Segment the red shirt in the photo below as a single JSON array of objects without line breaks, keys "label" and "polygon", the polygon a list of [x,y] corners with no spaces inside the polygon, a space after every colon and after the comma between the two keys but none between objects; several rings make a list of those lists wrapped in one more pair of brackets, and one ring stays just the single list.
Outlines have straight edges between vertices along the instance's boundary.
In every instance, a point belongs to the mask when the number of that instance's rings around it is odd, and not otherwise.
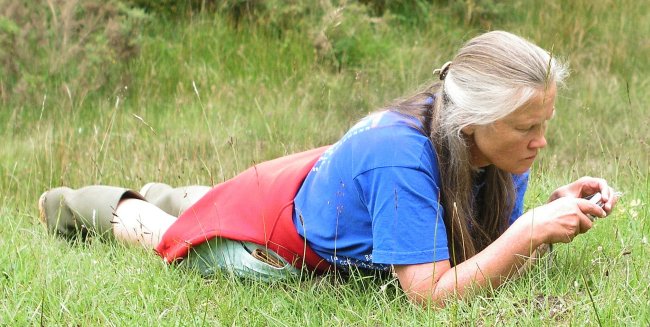
[{"label": "red shirt", "polygon": [[202,198],[184,212],[166,232],[156,249],[166,262],[171,263],[187,255],[188,249],[214,237],[219,237],[250,242],[266,246],[299,269],[305,265],[312,270],[320,272],[327,270],[331,265],[310,249],[305,239],[298,234],[292,220],[294,198],[303,181],[315,163],[327,147],[322,147],[258,164],[250,168],[233,178],[214,187]]}]

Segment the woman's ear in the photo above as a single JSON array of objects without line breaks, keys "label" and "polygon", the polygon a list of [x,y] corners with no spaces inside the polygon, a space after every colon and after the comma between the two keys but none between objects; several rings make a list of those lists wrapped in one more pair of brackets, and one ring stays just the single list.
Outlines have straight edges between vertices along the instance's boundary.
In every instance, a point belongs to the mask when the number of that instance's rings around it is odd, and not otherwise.
[{"label": "woman's ear", "polygon": [[461,130],[462,133],[469,136],[473,135],[475,131],[476,127],[476,125],[470,125],[463,127]]}]

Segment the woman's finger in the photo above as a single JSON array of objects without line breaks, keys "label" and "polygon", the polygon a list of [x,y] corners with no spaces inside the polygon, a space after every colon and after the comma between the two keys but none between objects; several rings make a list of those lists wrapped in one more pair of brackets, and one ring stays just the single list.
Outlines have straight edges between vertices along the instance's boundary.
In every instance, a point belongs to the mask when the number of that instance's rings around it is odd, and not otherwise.
[{"label": "woman's finger", "polygon": [[[591,202],[591,201],[584,199],[577,199],[577,202],[579,210],[581,211],[583,215],[590,215],[600,217],[604,217],[607,215],[606,211],[597,204]],[[586,216],[585,218],[589,220]]]},{"label": "woman's finger", "polygon": [[603,203],[606,203],[611,197],[611,189],[608,185],[606,180],[599,178],[597,179],[596,179],[599,185],[599,191],[601,194]]},{"label": "woman's finger", "polygon": [[[603,187],[607,185],[606,181],[602,179],[596,178],[589,176],[584,176],[576,181],[577,191],[577,197],[584,197],[601,191]],[[604,181],[604,186],[603,184]]]},{"label": "woman's finger", "polygon": [[582,213],[579,217],[580,221],[579,220],[580,225],[579,226],[580,228],[579,233],[584,233],[591,229],[593,225],[593,221],[587,216],[583,214]]},{"label": "woman's finger", "polygon": [[605,202],[603,208],[607,213],[608,214],[610,213],[617,202],[619,197],[618,193],[614,189],[610,187],[609,190],[610,197]]}]

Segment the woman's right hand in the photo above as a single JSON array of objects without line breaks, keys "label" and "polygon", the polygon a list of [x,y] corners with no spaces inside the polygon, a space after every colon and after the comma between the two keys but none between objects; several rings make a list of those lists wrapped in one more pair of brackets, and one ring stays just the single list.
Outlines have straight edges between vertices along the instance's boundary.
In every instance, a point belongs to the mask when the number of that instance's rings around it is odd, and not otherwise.
[{"label": "woman's right hand", "polygon": [[565,197],[561,197],[551,202],[528,211],[519,219],[514,223],[528,223],[532,229],[532,235],[536,246],[545,243],[551,244],[560,242],[565,243],[571,242],[578,234],[585,233],[592,227],[593,223],[587,215],[602,217],[606,217],[606,212],[599,206],[581,198]]},{"label": "woman's right hand", "polygon": [[614,189],[610,187],[605,179],[592,177],[588,176],[584,176],[573,182],[558,188],[553,192],[551,194],[549,198],[549,202],[552,202],[562,197],[575,197],[579,198],[588,196],[598,192],[601,193],[603,202],[602,207],[609,215],[618,200],[618,196]]}]

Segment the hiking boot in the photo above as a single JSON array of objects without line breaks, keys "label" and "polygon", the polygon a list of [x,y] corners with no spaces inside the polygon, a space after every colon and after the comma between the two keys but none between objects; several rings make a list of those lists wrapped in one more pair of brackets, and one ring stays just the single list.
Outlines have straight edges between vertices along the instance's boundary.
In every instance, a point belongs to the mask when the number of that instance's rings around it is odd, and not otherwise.
[{"label": "hiking boot", "polygon": [[140,194],[149,202],[155,205],[167,213],[173,216],[178,217],[187,209],[207,193],[212,188],[207,186],[201,186],[197,185],[173,188],[169,185],[162,183],[148,183],[140,189]]},{"label": "hiking boot", "polygon": [[129,189],[109,186],[100,186],[96,185],[85,187],[75,190],[65,187],[55,188],[45,192],[40,196],[38,204],[40,221],[45,225],[49,233],[61,236],[67,239],[72,239],[79,236],[83,239],[90,235],[112,238],[113,234],[113,220],[116,207],[122,199],[131,198],[145,200],[141,195]]}]

